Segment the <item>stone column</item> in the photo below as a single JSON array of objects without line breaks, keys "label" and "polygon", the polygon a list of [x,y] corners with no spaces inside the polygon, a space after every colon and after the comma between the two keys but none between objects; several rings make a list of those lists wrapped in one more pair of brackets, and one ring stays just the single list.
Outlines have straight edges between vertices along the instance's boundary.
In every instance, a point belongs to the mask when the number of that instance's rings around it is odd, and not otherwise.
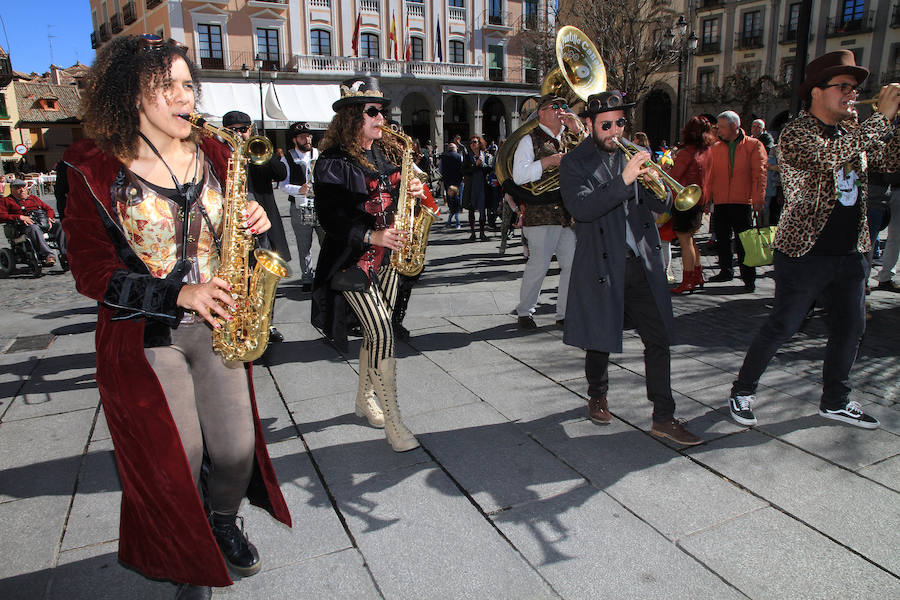
[{"label": "stone column", "polygon": [[480,108],[476,108],[474,112],[473,131],[469,135],[483,135],[483,113]]},{"label": "stone column", "polygon": [[443,126],[444,112],[443,110],[436,110],[434,113],[434,118],[432,132],[432,139],[439,153],[444,152]]}]

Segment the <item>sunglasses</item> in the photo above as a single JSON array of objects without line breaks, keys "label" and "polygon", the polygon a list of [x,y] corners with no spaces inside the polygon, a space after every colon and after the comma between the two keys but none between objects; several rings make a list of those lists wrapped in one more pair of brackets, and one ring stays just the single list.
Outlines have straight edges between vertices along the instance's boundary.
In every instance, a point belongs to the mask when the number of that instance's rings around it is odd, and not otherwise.
[{"label": "sunglasses", "polygon": [[478,144],[481,142],[479,141],[480,140],[474,139],[469,142],[471,146],[471,144]]},{"label": "sunglasses", "polygon": [[[160,36],[153,34],[142,34],[140,37],[140,50],[147,52],[162,50],[167,43]],[[188,47],[173,40],[169,40],[168,44],[185,53]]]},{"label": "sunglasses", "polygon": [[245,133],[250,130],[250,126],[244,125],[240,125],[242,126],[234,126],[228,127],[232,130],[239,133]]},{"label": "sunglasses", "polygon": [[362,112],[372,118],[376,118],[380,114],[384,115],[384,111],[373,106],[371,106]]},{"label": "sunglasses", "polygon": [[607,131],[611,129],[613,125],[621,128],[626,126],[628,122],[623,116],[615,121],[604,121],[600,122],[600,126],[602,130]]},{"label": "sunglasses", "polygon": [[555,102],[544,106],[542,109],[547,109],[549,108],[555,110],[566,110],[570,107],[565,103]]},{"label": "sunglasses", "polygon": [[856,85],[848,83],[835,83],[831,84],[826,84],[818,86],[822,89],[825,89],[833,87],[838,87],[843,95],[847,95],[851,93],[859,93],[859,87]]}]

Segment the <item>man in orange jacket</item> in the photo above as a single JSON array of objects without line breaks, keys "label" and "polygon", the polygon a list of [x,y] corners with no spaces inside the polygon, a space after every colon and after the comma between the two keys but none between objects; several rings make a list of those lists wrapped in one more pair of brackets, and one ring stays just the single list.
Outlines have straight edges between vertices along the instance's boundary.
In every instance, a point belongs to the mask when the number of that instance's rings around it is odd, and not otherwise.
[{"label": "man in orange jacket", "polygon": [[[713,223],[717,242],[720,273],[710,278],[709,282],[727,282],[733,279],[733,257],[731,247],[732,231],[735,237],[751,227],[752,211],[763,210],[765,204],[766,170],[767,154],[763,142],[746,135],[740,126],[740,117],[734,111],[725,111],[717,116],[719,142],[711,148],[705,188],[713,200],[715,216]],[[739,241],[736,245],[741,276],[746,292],[755,292],[756,268],[744,266],[744,250]]]}]

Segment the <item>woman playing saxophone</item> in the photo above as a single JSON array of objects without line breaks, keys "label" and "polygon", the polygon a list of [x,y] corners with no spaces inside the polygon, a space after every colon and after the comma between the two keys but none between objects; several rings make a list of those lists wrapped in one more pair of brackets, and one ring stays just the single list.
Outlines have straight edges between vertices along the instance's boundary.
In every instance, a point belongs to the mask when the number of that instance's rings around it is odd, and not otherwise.
[{"label": "woman playing saxophone", "polygon": [[[83,97],[87,139],[72,145],[63,156],[69,168],[69,193],[65,223],[69,257],[78,291],[98,301],[96,379],[115,449],[123,493],[119,545],[119,560],[150,577],[182,583],[178,598],[209,598],[211,586],[231,585],[227,568],[244,576],[254,575],[261,567],[259,555],[235,520],[244,495],[289,525],[290,517],[265,448],[248,370],[240,362],[228,362],[213,352],[211,335],[219,320],[230,320],[233,302],[230,285],[214,275],[219,264],[223,220],[223,184],[228,174],[229,148],[197,132],[181,115],[193,112],[199,90],[198,71],[181,46],[150,35],[117,37],[100,49]],[[236,218],[252,233],[261,233],[271,226],[262,207],[251,201]],[[209,468],[201,470],[204,453],[209,456]]]},{"label": "woman playing saxophone", "polygon": [[418,447],[418,441],[402,422],[397,399],[393,333],[391,319],[398,295],[398,271],[390,264],[388,251],[399,251],[406,242],[407,232],[394,227],[394,216],[401,193],[424,199],[424,186],[418,178],[410,178],[406,189],[401,189],[400,166],[405,156],[395,137],[385,133],[383,111],[391,101],[380,93],[375,78],[361,77],[341,85],[341,98],[333,104],[335,115],[320,146],[321,153],[313,172],[317,216],[325,233],[313,283],[312,323],[327,336],[342,345],[346,343],[347,316],[345,302],[361,323],[364,337],[360,352],[356,415],[367,418],[370,425],[383,428],[393,450],[400,452]]}]

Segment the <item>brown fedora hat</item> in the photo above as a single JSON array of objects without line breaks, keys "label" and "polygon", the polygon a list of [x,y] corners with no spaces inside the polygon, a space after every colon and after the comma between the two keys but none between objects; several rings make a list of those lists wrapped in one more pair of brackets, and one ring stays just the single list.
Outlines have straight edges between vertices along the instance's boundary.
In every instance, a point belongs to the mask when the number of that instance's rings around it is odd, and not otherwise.
[{"label": "brown fedora hat", "polygon": [[857,85],[861,84],[869,75],[869,71],[865,68],[856,65],[854,54],[849,50],[840,50],[830,52],[814,59],[806,66],[805,78],[798,91],[799,98],[807,98],[813,87],[827,81],[835,76],[845,74],[853,76],[857,81]]}]

